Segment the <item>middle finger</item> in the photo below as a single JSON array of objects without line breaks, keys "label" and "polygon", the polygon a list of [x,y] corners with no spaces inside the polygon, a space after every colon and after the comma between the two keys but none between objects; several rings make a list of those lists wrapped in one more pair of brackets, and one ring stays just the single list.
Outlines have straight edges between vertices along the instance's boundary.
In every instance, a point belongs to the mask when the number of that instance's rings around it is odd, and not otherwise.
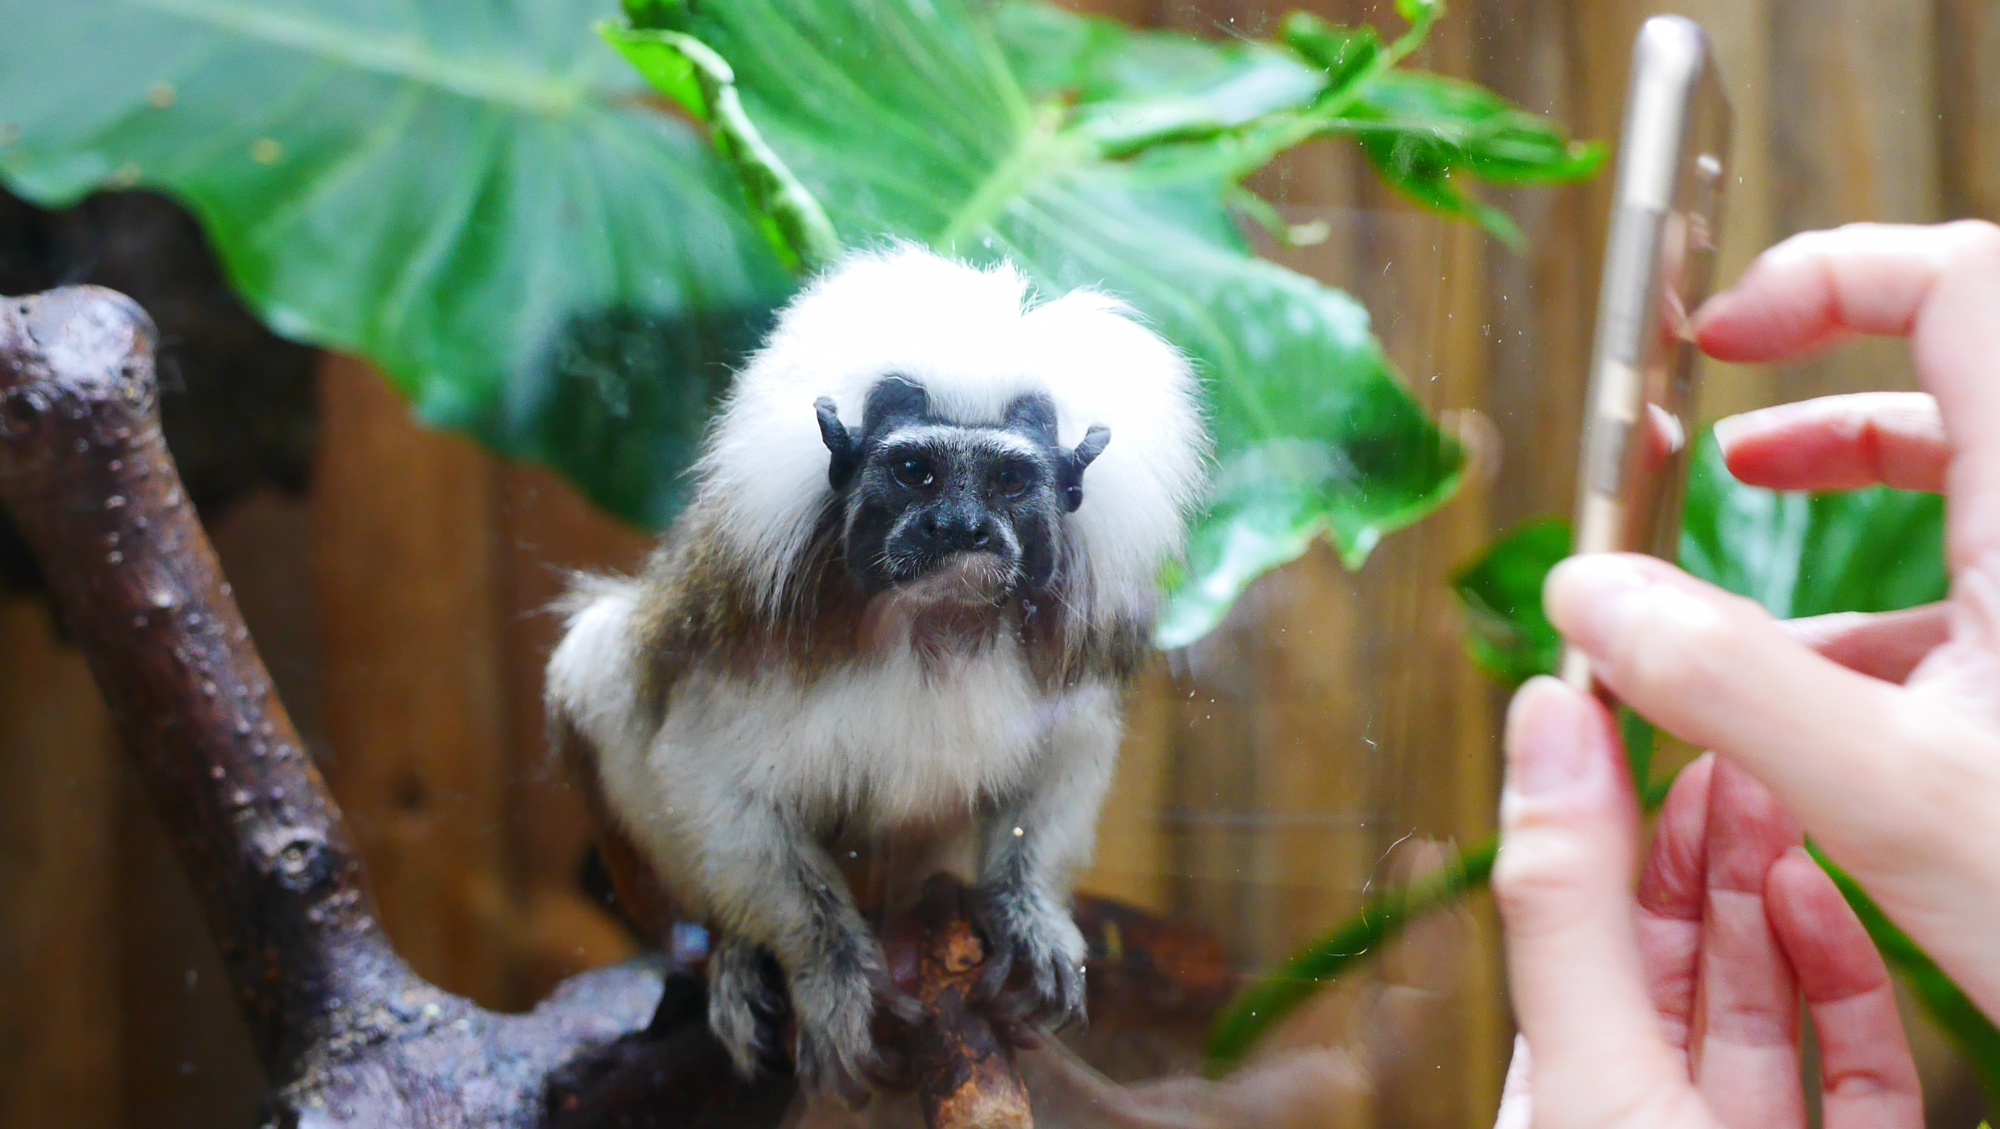
[{"label": "middle finger", "polygon": [[1942,492],[1951,453],[1936,401],[1929,394],[1882,392],[1823,397],[1744,413],[1718,422],[1715,430],[1731,473],[1745,484],[1780,490],[1849,490],[1880,484],[1907,490]]},{"label": "middle finger", "polygon": [[1697,1086],[1726,1126],[1805,1126],[1805,1109],[1798,1059],[1799,1018],[1796,980],[1765,909],[1765,879],[1773,863],[1802,838],[1796,824],[1764,787],[1739,766],[1718,757],[1710,786],[1706,894],[1694,1038],[1689,1045]]}]

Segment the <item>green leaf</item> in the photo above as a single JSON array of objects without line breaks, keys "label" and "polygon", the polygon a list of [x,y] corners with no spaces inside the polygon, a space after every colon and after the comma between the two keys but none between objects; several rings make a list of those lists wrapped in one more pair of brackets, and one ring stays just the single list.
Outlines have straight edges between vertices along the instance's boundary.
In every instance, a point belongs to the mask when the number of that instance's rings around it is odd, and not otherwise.
[{"label": "green leaf", "polygon": [[[1693,575],[1760,602],[1774,614],[1787,619],[1843,611],[1877,612],[1906,608],[1944,598],[1948,584],[1943,553],[1944,502],[1939,496],[1878,488],[1833,494],[1780,493],[1741,485],[1731,476],[1711,435],[1699,442],[1690,469],[1680,544],[1680,564]],[[1568,552],[1569,534],[1565,521],[1548,517],[1505,535],[1454,576],[1454,585],[1467,614],[1467,647],[1482,668],[1510,685],[1555,669],[1561,647],[1541,607],[1540,590],[1547,571]]]},{"label": "green leaf", "polygon": [[1400,16],[1413,25],[1423,24],[1434,20],[1443,14],[1443,0],[1396,0],[1396,8]]},{"label": "green leaf", "polygon": [[695,131],[666,112],[588,29],[609,3],[562,0],[515,6],[475,6],[442,0],[373,5],[260,0],[0,0],[0,174],[10,189],[44,206],[63,206],[100,187],[147,186],[170,193],[196,212],[239,294],[282,334],[372,358],[432,422],[470,431],[505,453],[552,463],[613,511],[650,524],[666,520],[712,390],[793,283],[747,215],[741,182]]},{"label": "green leaf", "polygon": [[1571,533],[1566,521],[1548,517],[1523,525],[1503,537],[1478,558],[1459,569],[1450,580],[1466,617],[1466,645],[1473,660],[1483,671],[1512,688],[1536,675],[1555,671],[1560,662],[1562,641],[1542,609],[1542,584],[1549,570],[1571,551]]},{"label": "green leaf", "polygon": [[1072,128],[1095,141],[1105,155],[1118,156],[1168,141],[1209,136],[1275,112],[1303,106],[1326,89],[1325,73],[1277,46],[1253,41],[1207,42],[1172,33],[1134,31],[1114,21],[1077,15],[1036,0],[1010,0],[996,9],[992,27],[1010,68],[1030,99],[1055,99],[1076,107]]},{"label": "green leaf", "polygon": [[742,179],[753,213],[763,221],[768,239],[789,268],[825,266],[839,256],[843,247],[821,205],[776,156],[744,112],[730,66],[703,43],[683,34],[664,30],[623,28],[607,21],[599,25],[599,34],[650,82],[709,125],[716,146]]},{"label": "green leaf", "polygon": [[1288,14],[1281,26],[1281,40],[1304,59],[1324,72],[1327,95],[1337,96],[1348,91],[1358,79],[1369,73],[1369,69],[1384,52],[1385,47],[1378,32],[1372,27],[1351,28],[1332,25],[1313,14],[1301,11]]},{"label": "green leaf", "polygon": [[[1326,538],[1356,564],[1383,534],[1420,517],[1455,489],[1461,455],[1401,387],[1352,298],[1253,255],[1228,206],[1235,180],[1211,168],[1198,142],[1151,148],[1142,162],[1118,159],[1136,136],[1228,122],[1312,97],[1325,77],[1273,49],[1131,33],[1104,23],[1008,5],[989,18],[961,0],[854,7],[736,0],[688,5],[669,30],[696,38],[729,63],[748,119],[851,244],[893,235],[976,261],[1012,259],[1047,292],[1096,285],[1121,297],[1194,359],[1205,381],[1219,461],[1218,504],[1194,532],[1186,570],[1170,599],[1160,641],[1178,646],[1209,630],[1248,580]],[[1106,132],[1121,119],[1144,127]]]},{"label": "green leaf", "polygon": [[1523,238],[1509,216],[1477,199],[1464,185],[1471,177],[1501,186],[1559,183],[1591,176],[1601,167],[1605,155],[1602,146],[1572,141],[1543,117],[1523,110],[1480,86],[1436,75],[1396,71],[1368,84],[1344,117],[1344,128],[1354,129],[1369,160],[1391,184],[1420,203],[1446,213],[1473,219],[1508,244],[1519,247]]},{"label": "green leaf", "polygon": [[1942,599],[1949,588],[1944,555],[1944,503],[1941,496],[1877,488],[1834,494],[1779,493],[1743,486],[1730,475],[1712,438],[1699,445],[1691,470],[1680,548],[1681,563],[1691,574],[1758,601],[1778,617],[1793,618],[1847,611],[1870,612],[1897,610]]}]

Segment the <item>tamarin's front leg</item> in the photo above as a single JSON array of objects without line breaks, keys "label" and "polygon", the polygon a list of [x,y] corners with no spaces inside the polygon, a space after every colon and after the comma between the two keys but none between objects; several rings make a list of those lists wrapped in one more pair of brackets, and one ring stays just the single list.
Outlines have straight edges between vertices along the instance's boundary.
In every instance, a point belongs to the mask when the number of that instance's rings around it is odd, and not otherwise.
[{"label": "tamarin's front leg", "polygon": [[991,949],[981,987],[989,997],[998,995],[1012,970],[1025,970],[1029,991],[1027,1020],[1055,1028],[1085,1017],[1083,966],[1086,944],[1071,915],[1072,882],[1092,852],[1097,820],[1115,762],[1120,729],[1114,699],[1099,710],[1080,709],[1061,721],[1052,733],[1047,764],[1028,787],[1001,808],[987,832],[980,884],[974,897]]},{"label": "tamarin's front leg", "polygon": [[769,1010],[763,978],[757,973],[756,947],[770,951],[784,971],[798,1028],[794,1062],[801,1082],[812,1092],[858,1093],[875,1064],[871,1022],[878,996],[888,983],[880,949],[829,854],[798,820],[763,801],[749,800],[718,806],[719,817],[705,834],[697,880],[709,894],[725,938],[711,964],[710,1025],[745,1075],[754,1074],[759,1056],[757,1016]]}]

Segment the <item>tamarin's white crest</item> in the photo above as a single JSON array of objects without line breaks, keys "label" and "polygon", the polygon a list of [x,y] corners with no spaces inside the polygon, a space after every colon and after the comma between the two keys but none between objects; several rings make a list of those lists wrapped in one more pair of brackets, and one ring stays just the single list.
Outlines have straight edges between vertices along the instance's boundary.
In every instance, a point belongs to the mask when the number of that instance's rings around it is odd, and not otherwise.
[{"label": "tamarin's white crest", "polygon": [[875,1063],[869,1021],[878,1007],[904,1013],[842,865],[866,849],[891,900],[936,868],[960,869],[974,882],[995,986],[1012,971],[1021,1010],[1058,1023],[1081,1013],[1083,942],[1068,914],[1071,879],[1088,856],[1119,739],[1122,696],[1149,644],[1161,568],[1180,551],[1187,514],[1202,489],[1207,442],[1187,361],[1113,297],[1085,289],[1041,301],[1012,266],[976,268],[909,245],[848,257],[805,288],[737,379],[709,434],[690,502],[639,579],[583,579],[566,604],[570,628],[550,661],[547,690],[553,728],[620,842],[686,913],[710,920],[719,939],[709,963],[711,1025],[746,1074],[770,1059],[787,997],[798,1029],[793,1061],[809,1088],[853,1090]]}]

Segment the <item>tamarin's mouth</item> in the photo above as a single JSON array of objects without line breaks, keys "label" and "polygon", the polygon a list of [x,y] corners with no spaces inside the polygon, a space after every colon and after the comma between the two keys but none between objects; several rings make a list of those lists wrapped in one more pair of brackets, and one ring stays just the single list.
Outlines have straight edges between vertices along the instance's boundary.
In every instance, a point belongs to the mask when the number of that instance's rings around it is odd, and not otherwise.
[{"label": "tamarin's mouth", "polygon": [[998,554],[984,551],[968,551],[948,555],[933,571],[898,585],[889,596],[895,602],[919,605],[950,604],[980,605],[996,603],[1006,596],[1015,578],[1015,569],[1012,563]]},{"label": "tamarin's mouth", "polygon": [[881,593],[871,602],[863,618],[861,635],[864,651],[881,651],[910,644],[929,654],[944,653],[989,639],[1017,574],[1011,562],[993,552],[960,552],[945,558],[936,569]]}]

